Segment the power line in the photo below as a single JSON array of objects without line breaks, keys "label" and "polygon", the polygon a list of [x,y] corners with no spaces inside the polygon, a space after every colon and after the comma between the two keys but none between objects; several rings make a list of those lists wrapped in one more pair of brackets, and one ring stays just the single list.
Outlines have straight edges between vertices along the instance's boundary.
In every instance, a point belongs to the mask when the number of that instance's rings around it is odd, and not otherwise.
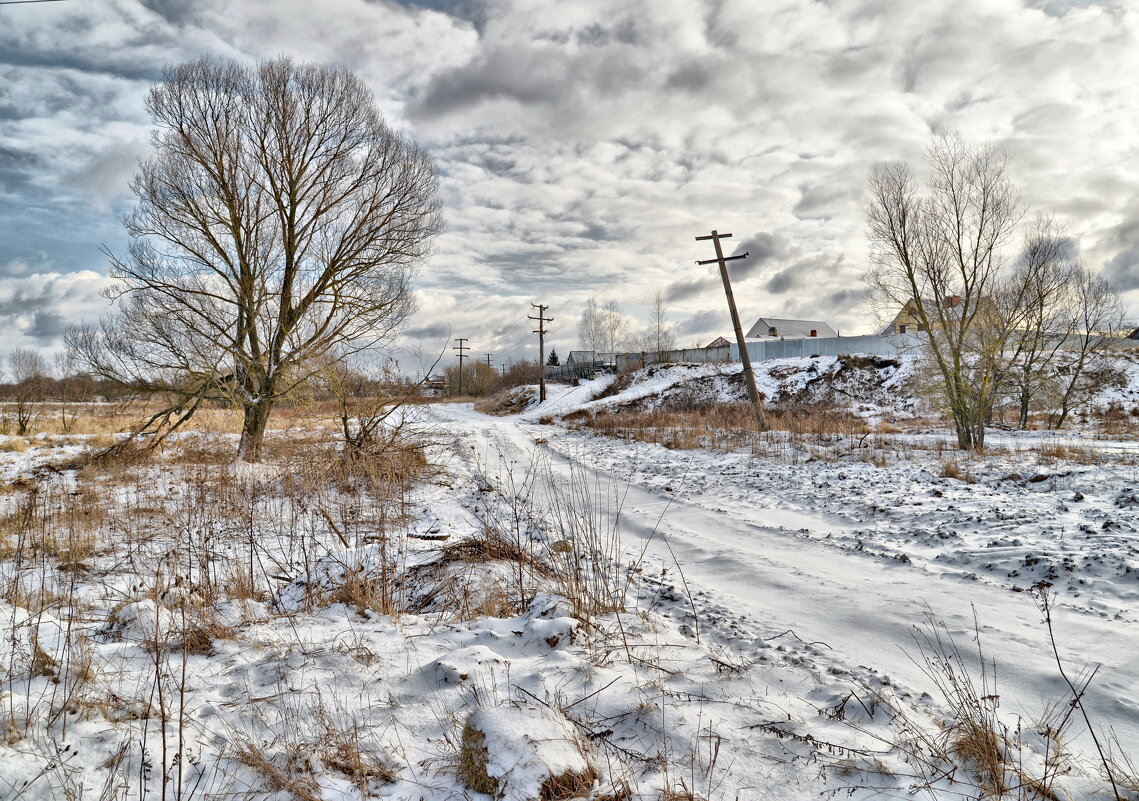
[{"label": "power line", "polygon": [[0,5],[21,4],[52,2],[61,2],[65,0],[0,0]]},{"label": "power line", "polygon": [[488,340],[479,340],[473,348],[496,351],[503,340],[510,336],[522,326],[526,325],[527,315],[524,313],[521,317],[510,323],[499,334]]}]

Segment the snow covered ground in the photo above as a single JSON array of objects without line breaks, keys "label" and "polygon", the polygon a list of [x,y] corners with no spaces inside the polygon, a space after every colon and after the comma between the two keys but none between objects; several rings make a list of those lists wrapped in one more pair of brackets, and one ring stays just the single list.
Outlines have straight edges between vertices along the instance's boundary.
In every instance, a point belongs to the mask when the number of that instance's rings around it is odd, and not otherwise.
[{"label": "snow covered ground", "polygon": [[[347,487],[284,501],[280,488],[294,481],[287,466],[231,475],[223,465],[192,475],[156,467],[117,487],[109,537],[79,554],[64,547],[22,562],[14,538],[32,495],[26,473],[36,451],[4,453],[9,490],[0,559],[4,738],[0,743],[0,798],[129,798],[486,799],[470,782],[470,743],[482,742],[499,797],[532,798],[550,768],[584,777],[574,796],[601,799],[774,799],[977,796],[977,771],[935,758],[955,718],[921,654],[937,636],[953,638],[985,701],[1010,727],[1009,755],[1026,775],[1044,776],[1042,757],[1056,746],[1033,726],[1068,700],[1031,587],[1047,581],[1055,598],[1052,619],[1060,655],[1071,677],[1099,667],[1083,699],[1092,722],[1133,758],[1139,751],[1139,499],[1136,442],[1081,433],[1002,432],[987,456],[964,458],[943,447],[946,431],[873,434],[860,442],[786,443],[778,458],[624,442],[542,421],[586,408],[658,404],[677,392],[737,393],[731,370],[702,366],[652,371],[611,398],[593,399],[611,379],[552,390],[550,400],[519,415],[491,418],[458,403],[416,409],[434,443],[427,455],[442,470],[398,500],[402,514],[381,539],[375,520],[389,508]],[[872,366],[878,382],[840,380],[853,409],[871,421],[912,416],[903,363]],[[1071,757],[1057,762],[1057,798],[1111,798],[1086,729],[1077,720],[1067,734]],[[764,364],[764,392],[804,397],[817,374],[842,372],[823,359]],[[401,611],[386,615],[360,601],[389,570],[404,571],[391,589]],[[68,493],[87,492],[66,474],[42,477],[36,503],[67,505]],[[448,548],[487,537],[521,560]],[[195,602],[210,575],[226,588],[208,610]],[[211,625],[188,647],[196,616]]]}]

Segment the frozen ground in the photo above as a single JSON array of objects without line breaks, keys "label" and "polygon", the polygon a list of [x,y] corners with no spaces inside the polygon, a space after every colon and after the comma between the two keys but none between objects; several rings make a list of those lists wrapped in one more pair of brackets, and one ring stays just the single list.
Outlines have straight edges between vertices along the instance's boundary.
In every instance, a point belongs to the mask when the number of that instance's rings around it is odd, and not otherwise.
[{"label": "frozen ground", "polygon": [[[701,590],[705,625],[739,625],[742,620],[757,621],[750,637],[793,628],[803,640],[825,642],[813,659],[873,667],[919,690],[929,682],[902,652],[911,648],[911,630],[929,611],[967,641],[977,615],[986,652],[998,661],[1003,707],[1032,719],[1062,689],[1048,657],[1046,632],[1028,590],[1037,581],[1050,581],[1059,599],[1055,622],[1063,654],[1073,666],[1102,665],[1087,701],[1099,720],[1119,733],[1121,742],[1139,744],[1139,707],[1132,689],[1139,686],[1139,505],[1139,467],[1134,459],[1117,455],[1134,444],[1088,439],[1084,447],[1095,449],[1090,462],[1059,461],[1030,449],[1031,433],[1015,437],[1018,450],[959,462],[969,481],[938,477],[951,452],[909,449],[885,468],[857,460],[781,462],[737,454],[669,450],[656,445],[624,442],[532,422],[548,410],[530,410],[524,419],[487,419],[460,407],[436,408],[480,448],[515,453],[518,463],[537,438],[563,468],[583,471],[594,481],[621,487],[622,517],[627,535],[645,540],[660,569],[678,561],[690,585]],[[549,408],[566,413],[589,391],[579,387],[548,403]],[[1042,447],[1054,444],[1054,434],[1034,437]]]},{"label": "frozen ground", "polygon": [[[966,766],[932,781],[941,768],[898,746],[919,731],[934,741],[952,717],[921,662],[919,641],[927,620],[939,621],[975,668],[976,624],[1005,722],[1024,728],[1015,757],[1032,774],[1049,744],[1031,731],[1052,705],[1067,699],[1030,586],[1045,580],[1056,594],[1055,632],[1070,673],[1099,666],[1084,700],[1094,722],[1133,754],[1139,751],[1139,498],[1134,442],[1079,434],[1003,433],[990,455],[966,460],[943,447],[945,431],[872,436],[860,442],[786,442],[777,459],[619,441],[538,421],[597,405],[652,404],[676,391],[676,376],[699,379],[710,392],[734,393],[732,375],[703,367],[656,373],[611,398],[591,400],[607,381],[555,389],[547,403],[510,417],[487,417],[467,405],[443,404],[418,409],[436,444],[428,455],[443,470],[410,494],[401,537],[378,540],[369,526],[380,507],[322,490],[289,505],[277,498],[287,470],[239,470],[222,500],[254,510],[235,524],[210,505],[181,503],[209,490],[220,468],[189,480],[158,468],[115,490],[127,516],[112,520],[111,536],[78,563],[58,555],[29,564],[12,551],[12,520],[28,508],[28,483],[13,484],[4,500],[8,536],[0,563],[2,595],[0,798],[155,798],[488,800],[464,786],[461,747],[468,721],[482,726],[503,798],[522,799],[534,792],[546,765],[573,766],[583,750],[599,772],[586,797],[616,801],[957,797],[976,795]],[[1057,798],[1109,798],[1086,733],[1076,726]],[[441,560],[440,546],[479,541],[492,530],[536,557],[528,563]],[[878,388],[851,400],[872,420],[913,414],[906,402],[890,405],[904,384],[902,364],[877,366]],[[395,591],[405,612],[387,616],[359,603],[359,577],[375,579],[391,568],[407,571]],[[762,373],[769,390],[801,395],[824,365],[770,365]],[[257,564],[253,585],[205,609],[195,602],[204,574],[236,581]],[[49,475],[35,497],[46,506],[79,492],[68,475]],[[214,626],[204,644],[183,647],[191,617],[209,612]],[[3,454],[9,481],[43,457],[34,450]]]}]

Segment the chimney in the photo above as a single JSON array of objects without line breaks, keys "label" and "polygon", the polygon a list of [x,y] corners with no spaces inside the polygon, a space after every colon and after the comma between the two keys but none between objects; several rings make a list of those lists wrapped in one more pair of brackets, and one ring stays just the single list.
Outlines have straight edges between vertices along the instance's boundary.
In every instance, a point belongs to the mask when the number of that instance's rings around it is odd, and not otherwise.
[{"label": "chimney", "polygon": [[961,297],[957,295],[951,296],[945,296],[944,300],[944,304],[945,308],[954,308],[958,306],[961,301]]},{"label": "chimney", "polygon": [[812,337],[817,337],[817,330],[815,329],[811,329],[810,332],[809,336]]}]

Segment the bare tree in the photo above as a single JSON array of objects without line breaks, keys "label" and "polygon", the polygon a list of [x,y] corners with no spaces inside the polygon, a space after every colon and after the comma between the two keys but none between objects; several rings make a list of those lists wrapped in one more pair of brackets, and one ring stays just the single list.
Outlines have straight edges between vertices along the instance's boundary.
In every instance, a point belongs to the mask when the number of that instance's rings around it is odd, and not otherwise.
[{"label": "bare tree", "polygon": [[56,386],[60,402],[59,415],[61,429],[64,434],[70,434],[81,411],[81,405],[87,403],[93,395],[95,390],[91,377],[77,370],[74,355],[66,350],[55,352],[54,359],[55,372],[58,379]]},{"label": "bare tree", "polygon": [[663,293],[657,291],[650,312],[648,324],[641,338],[641,351],[656,353],[659,359],[664,352],[674,349],[676,344],[669,323],[669,315]]},{"label": "bare tree", "polygon": [[1070,307],[1070,284],[1078,269],[1068,256],[1068,242],[1051,218],[1038,217],[1026,239],[1021,257],[997,298],[1003,324],[1009,328],[1009,336],[1003,357],[1005,381],[1017,407],[1018,427],[1027,429],[1032,402],[1046,389],[1051,380],[1055,361],[1075,323]]},{"label": "bare tree", "polygon": [[320,374],[320,385],[333,396],[336,406],[336,415],[341,434],[352,456],[378,452],[382,453],[399,447],[407,420],[400,412],[407,403],[420,395],[432,372],[442,357],[442,350],[428,369],[419,371],[422,376],[418,381],[408,381],[400,378],[398,364],[391,357],[379,358],[372,355],[353,354],[329,359]]},{"label": "bare tree", "polygon": [[40,352],[18,348],[10,352],[8,359],[9,370],[13,383],[12,395],[15,408],[17,430],[16,435],[21,436],[27,434],[40,415],[46,389],[47,369],[46,363]]},{"label": "bare tree", "polygon": [[414,309],[409,282],[441,226],[436,173],[428,155],[386,126],[365,83],[344,69],[277,59],[252,68],[230,61],[205,58],[169,69],[148,96],[147,107],[156,125],[153,155],[143,163],[131,186],[140,203],[124,223],[133,241],[125,258],[114,257],[117,311],[97,327],[72,329],[67,342],[91,373],[148,391],[172,393],[168,407],[148,422],[178,426],[206,399],[224,399],[244,413],[238,460],[258,461],[269,416],[276,401],[307,379],[327,352],[355,352],[389,337]]},{"label": "bare tree", "polygon": [[983,449],[984,429],[999,390],[1002,354],[1011,320],[998,320],[993,301],[1008,257],[1007,246],[1021,214],[1018,196],[1007,175],[1007,159],[992,146],[970,146],[957,135],[938,137],[927,150],[928,178],[923,192],[905,162],[877,164],[871,172],[867,207],[868,233],[874,253],[866,279],[879,299],[897,308],[906,308],[924,338],[926,354],[939,380],[942,399],[955,424],[960,449]]},{"label": "bare tree", "polygon": [[578,327],[579,341],[583,349],[596,352],[613,352],[629,345],[631,329],[629,321],[621,312],[616,300],[608,300],[600,307],[592,296],[587,301]]},{"label": "bare tree", "polygon": [[1119,380],[1118,371],[1106,364],[1105,356],[1111,339],[1123,324],[1125,311],[1117,290],[1108,280],[1092,272],[1082,265],[1075,265],[1070,274],[1068,289],[1069,326],[1065,336],[1065,346],[1054,360],[1058,399],[1049,421],[1054,428],[1061,428],[1073,409],[1089,400],[1094,393],[1106,385]]}]

